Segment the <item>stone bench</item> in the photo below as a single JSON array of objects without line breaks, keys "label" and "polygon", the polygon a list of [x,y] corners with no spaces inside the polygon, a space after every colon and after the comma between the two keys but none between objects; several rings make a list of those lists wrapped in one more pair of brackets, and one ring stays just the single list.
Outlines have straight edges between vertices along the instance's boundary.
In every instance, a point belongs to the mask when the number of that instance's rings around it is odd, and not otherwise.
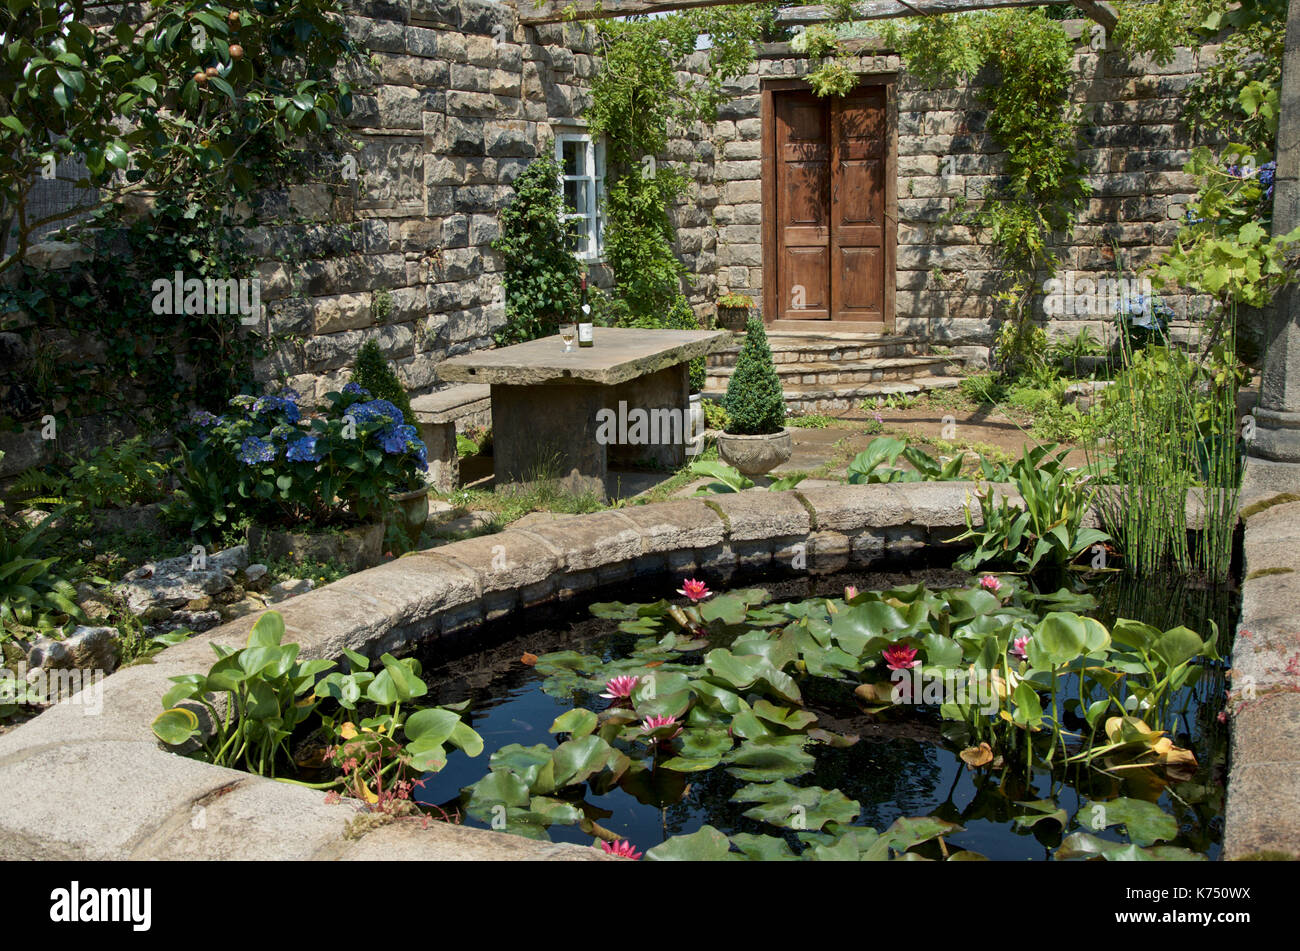
[{"label": "stone bench", "polygon": [[411,399],[411,405],[420,437],[428,447],[428,483],[439,492],[450,492],[456,489],[459,479],[459,468],[456,438],[458,431],[473,425],[487,425],[491,418],[490,386],[483,384],[462,384]]}]

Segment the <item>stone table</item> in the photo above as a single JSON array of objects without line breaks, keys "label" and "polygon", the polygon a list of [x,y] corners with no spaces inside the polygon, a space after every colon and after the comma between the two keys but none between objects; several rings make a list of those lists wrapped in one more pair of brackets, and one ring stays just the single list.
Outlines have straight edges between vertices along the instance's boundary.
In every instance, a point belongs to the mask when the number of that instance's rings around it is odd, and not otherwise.
[{"label": "stone table", "polygon": [[684,463],[689,424],[688,361],[728,346],[733,338],[729,332],[631,329],[596,327],[593,346],[565,353],[559,335],[498,349],[479,351],[448,359],[438,366],[438,376],[445,381],[490,385],[496,486],[556,478],[571,492],[593,491],[604,497],[609,461],[651,463],[675,469]]}]

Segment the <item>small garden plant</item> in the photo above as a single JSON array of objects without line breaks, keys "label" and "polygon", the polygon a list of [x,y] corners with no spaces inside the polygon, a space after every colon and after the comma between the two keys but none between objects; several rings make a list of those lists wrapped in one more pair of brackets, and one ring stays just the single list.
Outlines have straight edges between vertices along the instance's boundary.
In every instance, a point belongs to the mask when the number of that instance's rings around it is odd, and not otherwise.
[{"label": "small garden plant", "polygon": [[726,432],[737,435],[760,435],[779,432],[785,424],[784,394],[773,361],[771,350],[761,320],[751,317],[747,324],[746,337],[728,384],[725,405],[730,418]]}]

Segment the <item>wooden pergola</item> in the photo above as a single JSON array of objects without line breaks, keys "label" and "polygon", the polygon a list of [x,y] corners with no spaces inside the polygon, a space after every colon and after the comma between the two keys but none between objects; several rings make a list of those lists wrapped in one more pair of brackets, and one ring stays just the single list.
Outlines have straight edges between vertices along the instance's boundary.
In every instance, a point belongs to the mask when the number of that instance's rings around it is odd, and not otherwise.
[{"label": "wooden pergola", "polygon": [[[674,12],[704,7],[753,3],[758,0],[572,0],[548,0],[531,7],[526,0],[520,0],[519,20],[522,25],[537,25],[616,18],[633,15]],[[1051,5],[1073,5],[1109,30],[1116,25],[1116,16],[1106,3],[1096,0],[910,0],[862,0],[853,7],[852,21],[869,21],[1015,7]],[[831,21],[835,17],[829,7],[819,5],[783,7],[777,11],[776,22],[784,26],[809,25]]]}]

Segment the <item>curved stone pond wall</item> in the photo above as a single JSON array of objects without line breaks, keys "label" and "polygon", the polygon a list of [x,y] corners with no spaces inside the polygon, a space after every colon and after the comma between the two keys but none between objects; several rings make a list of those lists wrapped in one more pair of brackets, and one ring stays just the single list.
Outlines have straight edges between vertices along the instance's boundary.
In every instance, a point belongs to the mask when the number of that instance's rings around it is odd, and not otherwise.
[{"label": "curved stone pond wall", "polygon": [[[526,608],[588,595],[600,587],[640,576],[706,572],[711,580],[724,581],[733,573],[803,563],[811,574],[884,567],[929,546],[944,546],[965,528],[964,508],[971,482],[821,487],[778,493],[762,490],[611,510],[490,534],[406,556],[277,605],[286,625],[285,640],[301,644],[300,657],[338,659],[345,647],[376,657],[384,651],[409,652],[417,639],[468,634],[475,625]],[[150,730],[171,677],[209,668],[212,642],[240,648],[256,619],[234,621],[114,674],[102,683],[102,711],[93,716],[73,697],[0,738],[0,859],[604,859],[603,852],[575,845],[546,843],[438,822],[396,821],[357,837],[345,837],[346,825],[358,814],[349,802],[326,804],[324,793],[188,759],[163,749]],[[1262,847],[1234,832],[1233,815],[1249,820],[1251,792],[1239,796],[1234,789],[1229,801],[1229,856]],[[1233,770],[1246,790],[1281,781],[1266,770]],[[1240,716],[1233,735],[1253,751],[1251,732]],[[1300,765],[1287,769],[1293,796]],[[1255,611],[1255,590],[1248,588],[1248,603]]]}]

